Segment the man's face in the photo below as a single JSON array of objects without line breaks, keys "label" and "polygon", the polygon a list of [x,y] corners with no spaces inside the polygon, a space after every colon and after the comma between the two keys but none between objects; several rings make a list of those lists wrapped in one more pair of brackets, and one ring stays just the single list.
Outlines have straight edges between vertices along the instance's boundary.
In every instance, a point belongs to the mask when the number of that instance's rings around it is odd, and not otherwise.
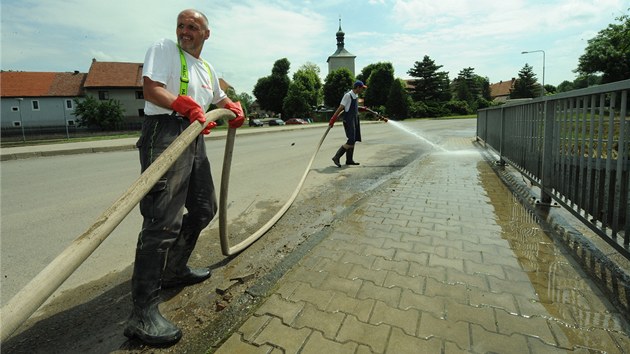
[{"label": "man's face", "polygon": [[203,17],[192,11],[184,11],[178,16],[176,33],[178,42],[182,49],[194,56],[199,56],[203,47],[203,42],[209,38],[210,32],[205,22]]}]

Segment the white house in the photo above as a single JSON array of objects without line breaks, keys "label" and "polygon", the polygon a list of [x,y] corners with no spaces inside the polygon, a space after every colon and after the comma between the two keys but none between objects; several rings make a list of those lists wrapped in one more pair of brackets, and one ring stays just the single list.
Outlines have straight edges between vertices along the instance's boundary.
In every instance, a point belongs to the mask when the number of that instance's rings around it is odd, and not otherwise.
[{"label": "white house", "polygon": [[75,99],[83,96],[82,87],[87,74],[76,71],[72,73],[66,72],[62,73],[50,72],[0,72],[0,122],[2,128],[17,127],[31,128],[35,127],[72,126],[76,124],[76,119],[74,115]]}]

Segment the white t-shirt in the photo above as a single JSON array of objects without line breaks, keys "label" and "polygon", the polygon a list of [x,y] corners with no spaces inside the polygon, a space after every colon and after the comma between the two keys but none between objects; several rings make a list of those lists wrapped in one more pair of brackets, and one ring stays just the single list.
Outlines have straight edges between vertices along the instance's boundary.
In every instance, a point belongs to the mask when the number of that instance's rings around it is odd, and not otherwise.
[{"label": "white t-shirt", "polygon": [[344,111],[347,112],[349,111],[351,104],[351,99],[357,99],[358,96],[357,95],[353,90],[351,90],[345,94],[343,96],[340,104],[344,106]]},{"label": "white t-shirt", "polygon": [[[180,88],[181,64],[180,55],[178,47],[174,41],[167,39],[162,39],[151,46],[147,51],[144,62],[142,75],[154,81],[164,84],[167,90],[177,96]],[[227,96],[222,90],[219,85],[219,81],[213,67],[209,64],[208,65],[212,74],[212,81],[211,83],[207,68],[202,59],[198,59],[183,51],[188,68],[188,72],[189,79],[187,95],[192,97],[205,111],[209,108],[210,104],[216,104]],[[164,108],[145,100],[145,108],[144,110],[146,115],[169,114],[173,112],[171,109]]]}]

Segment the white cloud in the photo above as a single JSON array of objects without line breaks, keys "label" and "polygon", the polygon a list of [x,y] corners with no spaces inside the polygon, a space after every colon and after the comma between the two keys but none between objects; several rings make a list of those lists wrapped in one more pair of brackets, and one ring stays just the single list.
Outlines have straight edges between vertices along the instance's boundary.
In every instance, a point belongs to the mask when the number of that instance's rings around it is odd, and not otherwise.
[{"label": "white cloud", "polygon": [[[321,15],[302,9],[290,10],[277,4],[252,1],[251,2],[232,6],[215,11],[216,24],[212,25],[214,33],[206,44],[203,55],[208,58],[219,72],[223,72],[227,81],[232,82],[233,76],[239,82],[247,82],[247,86],[252,88],[258,78],[269,75],[274,62],[282,58],[288,58],[293,69],[312,59],[315,53],[319,53],[319,38],[323,31]],[[235,87],[239,90],[246,90],[246,87]]]},{"label": "white cloud", "polygon": [[[308,61],[319,65],[324,78],[327,73],[326,59],[336,50],[335,32],[341,15],[347,50],[357,56],[356,65],[357,73],[366,65],[380,61],[392,61],[398,77],[404,77],[413,64],[427,54],[454,77],[462,68],[473,67],[477,74],[489,77],[492,82],[514,77],[527,61],[538,73],[541,59],[534,55],[520,55],[521,51],[543,49],[547,55],[547,83],[557,84],[566,79],[572,80],[576,75],[572,72],[589,39],[619,16],[627,12],[627,0],[508,0],[498,3],[493,0],[370,0],[362,3],[337,0],[304,1],[272,0],[267,1],[247,0],[236,2],[212,0],[190,0],[185,6],[199,9],[209,17],[212,33],[202,55],[214,65],[218,72],[239,91],[250,92],[259,78],[269,75],[274,62],[285,57],[291,62],[292,72]],[[141,62],[149,45],[160,38],[174,38],[176,16],[183,8],[179,2],[143,0],[128,1],[112,0],[105,2],[78,0],[5,0],[2,5],[2,69],[37,71],[88,71],[92,58],[103,61]]]}]

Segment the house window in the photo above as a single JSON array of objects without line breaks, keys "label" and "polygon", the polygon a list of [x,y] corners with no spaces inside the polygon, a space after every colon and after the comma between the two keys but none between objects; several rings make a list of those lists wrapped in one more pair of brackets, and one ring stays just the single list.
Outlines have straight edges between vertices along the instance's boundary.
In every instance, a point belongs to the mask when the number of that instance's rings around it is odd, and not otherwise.
[{"label": "house window", "polygon": [[19,111],[19,107],[17,106],[12,106],[11,109],[13,112],[17,112]]},{"label": "house window", "polygon": [[67,99],[66,101],[65,99],[65,105],[67,110],[69,110],[73,109],[73,101],[71,99]]},{"label": "house window", "polygon": [[136,99],[144,99],[143,91],[136,91]]},{"label": "house window", "polygon": [[39,101],[35,100],[33,100],[32,103],[32,109],[35,111],[39,111],[40,109],[39,105]]},{"label": "house window", "polygon": [[139,117],[143,117],[145,115],[144,110],[145,109],[138,109],[138,115]]},{"label": "house window", "polygon": [[67,125],[70,126],[75,126],[75,121],[73,120],[67,120]]},{"label": "house window", "polygon": [[21,127],[21,122],[19,121],[13,121],[13,126],[16,127]]},{"label": "house window", "polygon": [[101,100],[108,100],[109,98],[109,92],[107,91],[99,91],[98,93],[100,101]]}]

